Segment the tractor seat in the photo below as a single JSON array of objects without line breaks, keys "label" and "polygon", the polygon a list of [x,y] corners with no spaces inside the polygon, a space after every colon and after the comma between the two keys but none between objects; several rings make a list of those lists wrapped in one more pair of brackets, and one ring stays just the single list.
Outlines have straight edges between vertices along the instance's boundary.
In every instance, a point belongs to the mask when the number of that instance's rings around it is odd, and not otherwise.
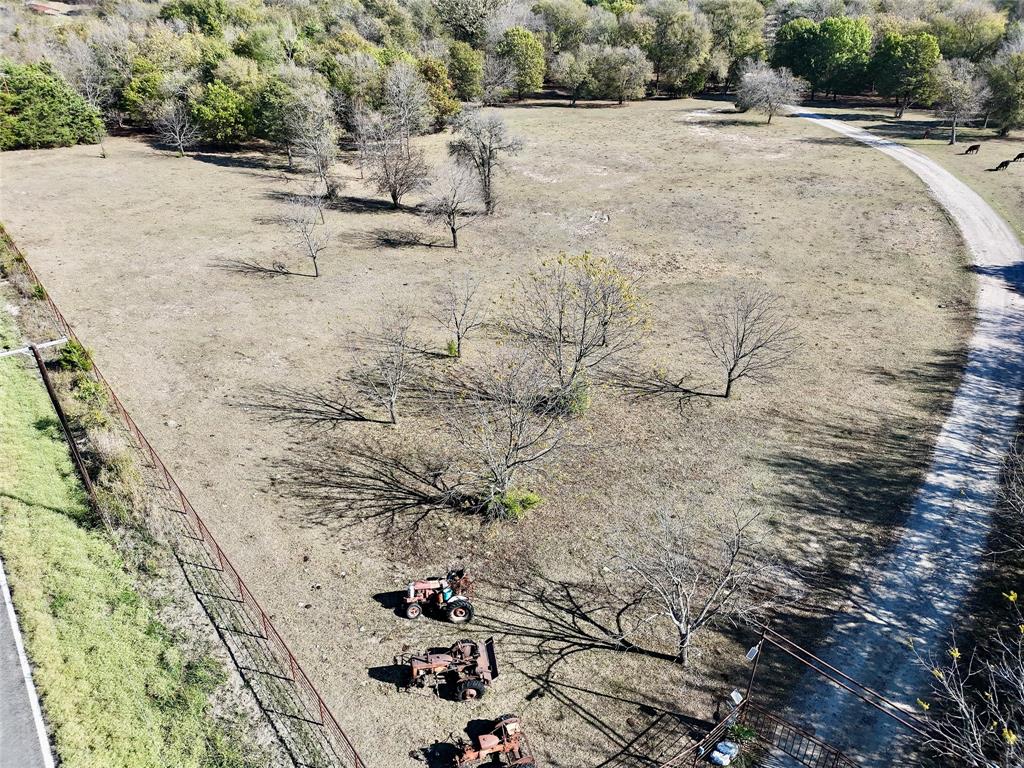
[{"label": "tractor seat", "polygon": [[479,737],[479,745],[481,750],[492,749],[501,745],[501,739],[497,736],[493,734],[484,734]]}]

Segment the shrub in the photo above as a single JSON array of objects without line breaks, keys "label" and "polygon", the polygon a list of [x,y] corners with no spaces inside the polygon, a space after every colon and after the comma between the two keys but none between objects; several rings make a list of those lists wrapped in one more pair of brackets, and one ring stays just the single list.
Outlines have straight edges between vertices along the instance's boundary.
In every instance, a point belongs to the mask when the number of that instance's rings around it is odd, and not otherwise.
[{"label": "shrub", "polygon": [[571,387],[564,392],[560,393],[558,405],[563,412],[573,416],[582,416],[590,409],[591,401],[590,388],[588,382],[581,380],[577,380]]},{"label": "shrub", "polygon": [[215,80],[206,87],[199,99],[191,104],[192,115],[206,139],[217,144],[235,144],[252,136],[252,111],[250,105],[243,95],[234,90],[220,80]]},{"label": "shrub", "polygon": [[191,28],[212,37],[216,38],[221,36],[224,24],[228,17],[227,6],[224,0],[174,0],[162,8],[160,12],[160,18],[166,20],[182,20]]},{"label": "shrub", "polygon": [[61,370],[77,372],[88,372],[92,370],[93,366],[90,353],[79,342],[70,339],[62,348],[58,357],[58,364]]},{"label": "shrub", "polygon": [[458,347],[457,340],[452,339],[447,342],[446,349],[447,353],[449,357],[459,357]]},{"label": "shrub", "polygon": [[735,723],[726,730],[726,735],[733,741],[742,744],[748,743],[754,741],[757,737],[756,731],[748,726],[740,723]]},{"label": "shrub", "polygon": [[455,97],[453,84],[450,78],[447,66],[439,59],[427,56],[418,61],[418,71],[426,84],[427,92],[430,102],[434,125],[438,129],[443,129],[454,115],[458,114],[461,109],[459,102]]},{"label": "shrub", "polygon": [[139,122],[146,122],[153,118],[155,109],[161,102],[163,98],[164,75],[159,66],[146,57],[138,56],[133,61],[131,67],[131,77],[124,89],[122,96],[122,107],[132,120]]},{"label": "shrub", "polygon": [[484,55],[473,49],[468,43],[457,41],[452,43],[449,49],[448,71],[457,97],[462,101],[475,101],[481,98],[483,94]]},{"label": "shrub", "polygon": [[526,489],[511,488],[504,493],[494,496],[487,505],[487,512],[489,516],[498,519],[521,521],[529,510],[540,504],[542,500],[539,495]]},{"label": "shrub", "polygon": [[0,150],[8,150],[70,146],[79,143],[97,143],[103,134],[103,125],[98,110],[88,104],[45,63],[21,65],[4,59],[0,65]]},{"label": "shrub", "polygon": [[96,479],[97,500],[102,508],[121,525],[131,526],[136,524],[141,520],[145,501],[143,476],[131,452],[125,447],[118,453],[102,457],[97,450],[95,456],[100,462]]},{"label": "shrub", "polygon": [[102,384],[90,377],[86,376],[80,376],[74,384],[73,393],[74,398],[83,403],[99,406],[105,406],[107,403],[106,392]]},{"label": "shrub", "polygon": [[497,53],[509,61],[514,72],[514,85],[517,97],[521,99],[527,94],[542,88],[545,71],[544,47],[531,32],[522,27],[513,27],[505,32],[498,46]]},{"label": "shrub", "polygon": [[18,252],[13,249],[4,241],[0,238],[0,275],[6,277],[10,277],[16,273],[23,274],[22,270],[14,268],[24,262],[24,257]]},{"label": "shrub", "polygon": [[44,287],[40,283],[35,283],[32,288],[32,292],[31,294],[32,298],[39,300],[45,300],[46,296],[46,292]]}]

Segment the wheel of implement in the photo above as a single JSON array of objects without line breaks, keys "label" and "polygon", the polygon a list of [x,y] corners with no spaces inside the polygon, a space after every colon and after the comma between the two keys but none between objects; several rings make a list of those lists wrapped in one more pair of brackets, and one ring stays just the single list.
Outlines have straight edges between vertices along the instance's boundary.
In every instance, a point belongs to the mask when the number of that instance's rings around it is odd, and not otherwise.
[{"label": "wheel of implement", "polygon": [[458,600],[449,602],[446,608],[447,617],[450,622],[458,624],[466,623],[472,620],[475,614],[472,604],[466,600]]},{"label": "wheel of implement", "polygon": [[405,608],[404,614],[407,619],[415,620],[421,618],[423,610],[421,605],[417,603],[408,603]]},{"label": "wheel of implement", "polygon": [[483,681],[477,680],[468,680],[459,684],[456,691],[458,699],[462,701],[475,700],[482,699],[486,691],[486,687]]}]

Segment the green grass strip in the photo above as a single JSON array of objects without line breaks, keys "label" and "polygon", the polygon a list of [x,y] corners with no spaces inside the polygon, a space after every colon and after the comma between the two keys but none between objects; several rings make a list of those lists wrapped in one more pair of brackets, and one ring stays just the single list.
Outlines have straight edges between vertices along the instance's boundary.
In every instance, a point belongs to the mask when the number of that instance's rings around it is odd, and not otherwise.
[{"label": "green grass strip", "polygon": [[[168,631],[156,619],[151,605],[141,596],[123,560],[104,531],[86,528],[90,515],[59,427],[41,383],[22,357],[0,358],[0,545],[44,710],[55,733],[58,754],[64,768],[223,768],[250,764],[210,711],[210,695],[223,680],[223,669],[212,659],[185,659]],[[9,317],[0,310],[0,346],[14,346],[16,336]]]}]

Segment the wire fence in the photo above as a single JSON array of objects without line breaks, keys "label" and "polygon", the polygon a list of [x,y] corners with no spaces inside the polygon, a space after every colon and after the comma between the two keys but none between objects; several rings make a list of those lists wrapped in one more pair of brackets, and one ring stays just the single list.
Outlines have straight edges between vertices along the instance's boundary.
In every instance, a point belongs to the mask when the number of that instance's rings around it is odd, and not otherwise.
[{"label": "wire fence", "polygon": [[[92,372],[168,500],[168,506],[179,524],[170,542],[191,589],[210,618],[247,686],[252,690],[286,752],[298,768],[367,768],[328,706],[273,623],[155,449],[94,363]],[[649,744],[644,744],[645,764],[668,768],[686,768],[700,764],[733,724],[742,723],[757,731],[759,740],[772,744],[810,768],[856,768],[857,764],[827,743],[746,700],[696,743],[692,742],[666,760],[654,758]],[[75,342],[82,343],[19,248],[0,223],[0,238],[19,259],[20,266],[41,290],[37,295],[45,302],[59,332]],[[667,740],[683,740],[675,728]],[[663,755],[664,744],[654,752]]]},{"label": "wire fence", "polygon": [[740,717],[742,724],[754,730],[759,739],[777,748],[809,768],[857,768],[857,764],[833,746],[822,741],[803,729],[752,703],[747,702]]},{"label": "wire fence", "polygon": [[[238,671],[256,697],[293,762],[300,768],[365,768],[365,764],[326,703],[271,620],[153,446],[122,403],[96,364],[91,370],[143,458],[166,493],[179,524],[171,545],[194,594],[203,606],[228,649]],[[60,332],[79,344],[83,344],[17,245],[0,223],[0,238],[18,259],[19,265],[40,289],[38,296],[45,302]]]}]

